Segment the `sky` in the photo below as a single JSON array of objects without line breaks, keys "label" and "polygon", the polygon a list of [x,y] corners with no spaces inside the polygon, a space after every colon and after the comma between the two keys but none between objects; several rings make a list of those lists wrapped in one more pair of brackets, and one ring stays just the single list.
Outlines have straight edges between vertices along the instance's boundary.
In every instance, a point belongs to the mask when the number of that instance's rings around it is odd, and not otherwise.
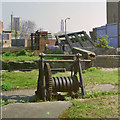
[{"label": "sky", "polygon": [[[7,0],[4,2],[3,0],[2,5],[0,2],[0,10],[2,6],[2,17],[0,14],[0,21],[3,21],[4,25],[4,30],[7,29],[10,24],[10,15],[13,13],[14,16],[18,16],[22,18],[22,20],[30,20],[35,22],[37,26],[37,30],[39,28],[43,28],[46,30],[47,30],[52,33],[56,33],[60,31],[60,25],[61,19],[66,20],[64,19],[68,17],[71,19],[67,20],[67,31],[72,32],[85,30],[87,33],[96,27],[99,27],[106,24],[106,2],[104,1],[100,2],[100,1],[95,2],[95,0],[94,0],[91,2],[87,1],[83,2],[83,0],[82,0],[79,2],[75,2],[68,0],[66,1],[68,2],[51,2],[47,1],[43,2],[38,2],[35,0],[35,2],[30,1],[26,2],[20,2],[22,1],[16,2],[10,2]],[[76,1],[78,0],[73,0]]]}]

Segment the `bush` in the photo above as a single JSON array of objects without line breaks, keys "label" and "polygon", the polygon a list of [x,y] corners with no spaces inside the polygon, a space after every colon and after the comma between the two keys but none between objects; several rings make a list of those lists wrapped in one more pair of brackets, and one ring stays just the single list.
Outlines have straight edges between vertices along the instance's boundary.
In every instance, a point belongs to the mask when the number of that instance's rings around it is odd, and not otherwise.
[{"label": "bush", "polygon": [[29,56],[34,56],[34,53],[32,52],[26,52],[26,55]]},{"label": "bush", "polygon": [[87,70],[88,71],[94,71],[98,68],[94,67],[92,67]]},{"label": "bush", "polygon": [[6,52],[2,55],[5,56],[11,56],[13,54],[10,52]]},{"label": "bush", "polygon": [[101,35],[100,34],[101,38],[98,38],[98,42],[96,43],[98,47],[108,48],[112,48],[112,47],[108,45],[110,41],[108,41],[108,37],[109,39],[108,35]]},{"label": "bush", "polygon": [[83,70],[82,73],[91,72],[95,71],[97,68],[96,67],[92,67],[86,70]]},{"label": "bush", "polygon": [[17,56],[26,55],[26,50],[22,49],[21,51],[15,53],[16,55]]}]

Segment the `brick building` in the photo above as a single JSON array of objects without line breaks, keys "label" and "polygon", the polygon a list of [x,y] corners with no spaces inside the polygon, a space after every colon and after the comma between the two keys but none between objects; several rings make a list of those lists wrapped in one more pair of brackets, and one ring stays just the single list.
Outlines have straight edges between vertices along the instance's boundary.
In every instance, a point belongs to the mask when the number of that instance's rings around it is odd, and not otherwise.
[{"label": "brick building", "polygon": [[11,31],[3,31],[3,47],[11,47]]},{"label": "brick building", "polygon": [[3,31],[3,22],[0,21],[0,39],[3,47],[11,47],[11,31]]}]

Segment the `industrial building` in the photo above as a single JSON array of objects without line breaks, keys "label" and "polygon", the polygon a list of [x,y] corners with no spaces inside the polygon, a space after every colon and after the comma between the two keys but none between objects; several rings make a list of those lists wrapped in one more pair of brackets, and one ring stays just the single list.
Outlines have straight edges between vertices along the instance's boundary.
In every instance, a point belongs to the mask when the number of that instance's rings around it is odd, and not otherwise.
[{"label": "industrial building", "polygon": [[109,2],[109,0],[108,0],[106,6],[107,4],[107,24],[99,27],[93,28],[93,31],[90,31],[90,33],[91,37],[94,41],[99,39],[100,38],[102,37],[100,36],[108,35],[109,46],[110,45],[112,47],[120,47],[120,14],[119,16],[120,12],[120,0],[118,0],[115,2]]}]

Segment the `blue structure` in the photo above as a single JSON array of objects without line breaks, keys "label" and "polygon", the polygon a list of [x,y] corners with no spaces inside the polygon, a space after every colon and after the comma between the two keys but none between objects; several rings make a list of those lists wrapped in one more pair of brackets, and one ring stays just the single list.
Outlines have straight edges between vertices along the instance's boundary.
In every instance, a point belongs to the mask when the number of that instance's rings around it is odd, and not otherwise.
[{"label": "blue structure", "polygon": [[[118,47],[118,43],[120,48],[120,22],[118,27],[118,23],[110,23],[112,24],[107,24],[104,26],[99,27],[95,28],[96,32],[96,37],[97,39],[102,37],[100,36],[102,35],[106,35],[107,34],[109,38],[108,37],[108,41],[109,41],[111,42],[107,45],[110,45],[112,47]],[[118,31],[119,33],[119,40],[118,37]]]}]

